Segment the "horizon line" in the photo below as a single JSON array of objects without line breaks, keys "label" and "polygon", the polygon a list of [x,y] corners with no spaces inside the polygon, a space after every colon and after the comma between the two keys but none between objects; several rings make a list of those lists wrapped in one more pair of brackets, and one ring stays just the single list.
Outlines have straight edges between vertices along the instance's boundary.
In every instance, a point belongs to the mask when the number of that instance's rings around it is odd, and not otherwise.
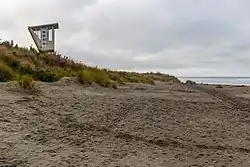
[{"label": "horizon line", "polygon": [[177,76],[180,78],[250,78],[250,76]]}]

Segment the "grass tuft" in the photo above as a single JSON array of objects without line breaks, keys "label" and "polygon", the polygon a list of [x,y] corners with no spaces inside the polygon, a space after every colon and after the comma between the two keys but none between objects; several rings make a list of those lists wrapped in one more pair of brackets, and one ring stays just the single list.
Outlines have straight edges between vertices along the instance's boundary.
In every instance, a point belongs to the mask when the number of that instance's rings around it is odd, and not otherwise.
[{"label": "grass tuft", "polygon": [[96,83],[104,87],[108,87],[110,82],[109,83],[109,78],[107,74],[103,71],[94,69],[85,69],[78,72],[78,79],[81,83],[86,84],[91,84]]},{"label": "grass tuft", "polygon": [[19,86],[20,84],[21,88],[28,89],[34,89],[34,82],[32,81],[34,81],[32,77],[33,76],[27,75],[22,75],[17,79]]},{"label": "grass tuft", "polygon": [[4,63],[5,62],[0,62],[0,82],[4,82],[13,80],[14,78],[14,72],[11,67]]},{"label": "grass tuft", "polygon": [[92,84],[94,81],[94,79],[90,72],[91,71],[85,70],[80,70],[77,75],[78,79],[80,82],[80,83],[85,84]]}]

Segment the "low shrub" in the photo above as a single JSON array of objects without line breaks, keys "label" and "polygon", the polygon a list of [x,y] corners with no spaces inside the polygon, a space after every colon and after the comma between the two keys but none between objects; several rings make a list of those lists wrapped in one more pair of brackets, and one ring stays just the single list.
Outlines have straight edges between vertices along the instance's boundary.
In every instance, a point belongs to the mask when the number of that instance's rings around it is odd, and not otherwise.
[{"label": "low shrub", "polygon": [[117,89],[118,87],[118,85],[115,81],[111,80],[110,80],[108,84],[109,89],[110,88]]},{"label": "low shrub", "polygon": [[50,71],[46,70],[45,71],[41,70],[42,71],[38,71],[34,72],[34,76],[33,76],[35,80],[38,80],[44,82],[54,82],[60,79],[59,78],[55,73],[54,73]]},{"label": "low shrub", "polygon": [[125,85],[126,83],[126,79],[125,79],[122,77],[118,78],[117,80],[115,80],[117,84],[121,85]]},{"label": "low shrub", "polygon": [[154,80],[150,78],[146,78],[145,81],[146,85],[147,84],[155,85],[155,81]]},{"label": "low shrub", "polygon": [[109,72],[108,74],[110,79],[116,82],[116,84],[123,85],[125,84],[126,80],[126,79],[121,76],[118,75],[120,74],[113,72]]},{"label": "low shrub", "polygon": [[1,56],[1,59],[5,62],[10,66],[15,68],[19,66],[20,62],[20,59],[12,54],[13,53],[7,52],[5,54]]},{"label": "low shrub", "polygon": [[94,79],[95,82],[100,85],[104,87],[108,87],[108,86],[110,82],[109,83],[109,78],[106,72],[102,71],[98,71],[93,73]]},{"label": "low shrub", "polygon": [[22,88],[27,89],[34,89],[34,85],[33,81],[34,81],[32,77],[33,76],[27,75],[22,75],[18,78],[17,82],[18,80],[18,83]]},{"label": "low shrub", "polygon": [[50,70],[55,74],[58,79],[62,78],[63,77],[72,77],[76,76],[75,72],[69,69],[58,68],[54,68]]},{"label": "low shrub", "polygon": [[94,78],[91,72],[92,71],[86,70],[80,70],[77,75],[78,79],[80,82],[80,83],[85,84],[92,84],[94,82]]},{"label": "low shrub", "polygon": [[109,78],[106,72],[100,70],[92,69],[83,69],[85,70],[80,70],[77,75],[80,82],[84,84],[88,83],[89,84],[96,83],[104,87],[108,87],[109,85]]},{"label": "low shrub", "polygon": [[2,62],[0,62],[0,82],[2,82],[11,81],[14,77],[14,72],[11,67],[10,67],[6,64]]},{"label": "low shrub", "polygon": [[22,75],[26,74],[29,75],[33,75],[34,73],[34,67],[35,69],[34,63],[33,65],[30,61],[26,60],[27,61],[22,61],[19,65],[18,72],[22,74]]}]

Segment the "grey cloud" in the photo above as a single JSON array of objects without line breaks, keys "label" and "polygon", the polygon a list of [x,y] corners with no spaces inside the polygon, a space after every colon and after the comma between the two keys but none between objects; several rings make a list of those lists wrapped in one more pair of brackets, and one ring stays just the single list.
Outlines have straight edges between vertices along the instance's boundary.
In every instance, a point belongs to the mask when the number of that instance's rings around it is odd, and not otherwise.
[{"label": "grey cloud", "polygon": [[106,0],[77,0],[73,1],[61,0],[48,1],[50,0],[38,1],[24,0],[17,9],[5,13],[10,17],[4,17],[3,11],[0,17],[0,31],[5,33],[13,39],[23,44],[30,45],[32,42],[27,30],[27,25],[54,22],[60,22],[60,29],[57,33],[57,49],[64,54],[72,55],[75,59],[92,64],[117,69],[131,69],[155,71],[159,70],[169,72],[178,75],[202,75],[205,73],[212,75],[236,75],[240,73],[246,75],[250,69],[249,63],[250,45],[250,2],[247,0],[240,0],[236,1],[230,0],[206,0],[202,1],[190,0]]},{"label": "grey cloud", "polygon": [[12,19],[9,18],[11,17],[6,16],[8,17],[0,17],[0,22],[3,24],[0,24],[0,30],[10,30],[14,28],[15,24],[15,22],[14,24]]},{"label": "grey cloud", "polygon": [[[235,22],[229,22],[218,19],[202,18],[201,15],[203,14],[191,16],[189,18],[185,17],[179,17],[173,16],[173,18],[169,18],[165,8],[160,7],[156,10],[149,8],[138,11],[127,11],[126,13],[122,10],[109,10],[104,8],[88,22],[86,22],[87,28],[92,34],[98,38],[98,45],[103,45],[103,47],[113,47],[131,49],[141,52],[159,52],[168,47],[181,47],[186,44],[205,45],[209,45],[227,40],[233,40],[238,36],[237,27],[234,26]],[[166,17],[160,18],[158,17],[162,15],[166,15]],[[118,5],[117,4],[117,8],[123,8]],[[115,8],[115,5],[109,8]],[[110,15],[114,17],[106,17]]]}]

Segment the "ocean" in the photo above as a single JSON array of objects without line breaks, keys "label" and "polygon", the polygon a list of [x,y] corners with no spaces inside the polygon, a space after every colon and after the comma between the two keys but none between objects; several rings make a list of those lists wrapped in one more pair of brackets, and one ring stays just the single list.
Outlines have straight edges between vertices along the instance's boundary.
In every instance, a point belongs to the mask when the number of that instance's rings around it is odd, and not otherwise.
[{"label": "ocean", "polygon": [[188,80],[195,81],[197,83],[209,84],[213,84],[230,85],[250,85],[250,77],[179,77],[179,78],[182,82],[186,82]]}]

